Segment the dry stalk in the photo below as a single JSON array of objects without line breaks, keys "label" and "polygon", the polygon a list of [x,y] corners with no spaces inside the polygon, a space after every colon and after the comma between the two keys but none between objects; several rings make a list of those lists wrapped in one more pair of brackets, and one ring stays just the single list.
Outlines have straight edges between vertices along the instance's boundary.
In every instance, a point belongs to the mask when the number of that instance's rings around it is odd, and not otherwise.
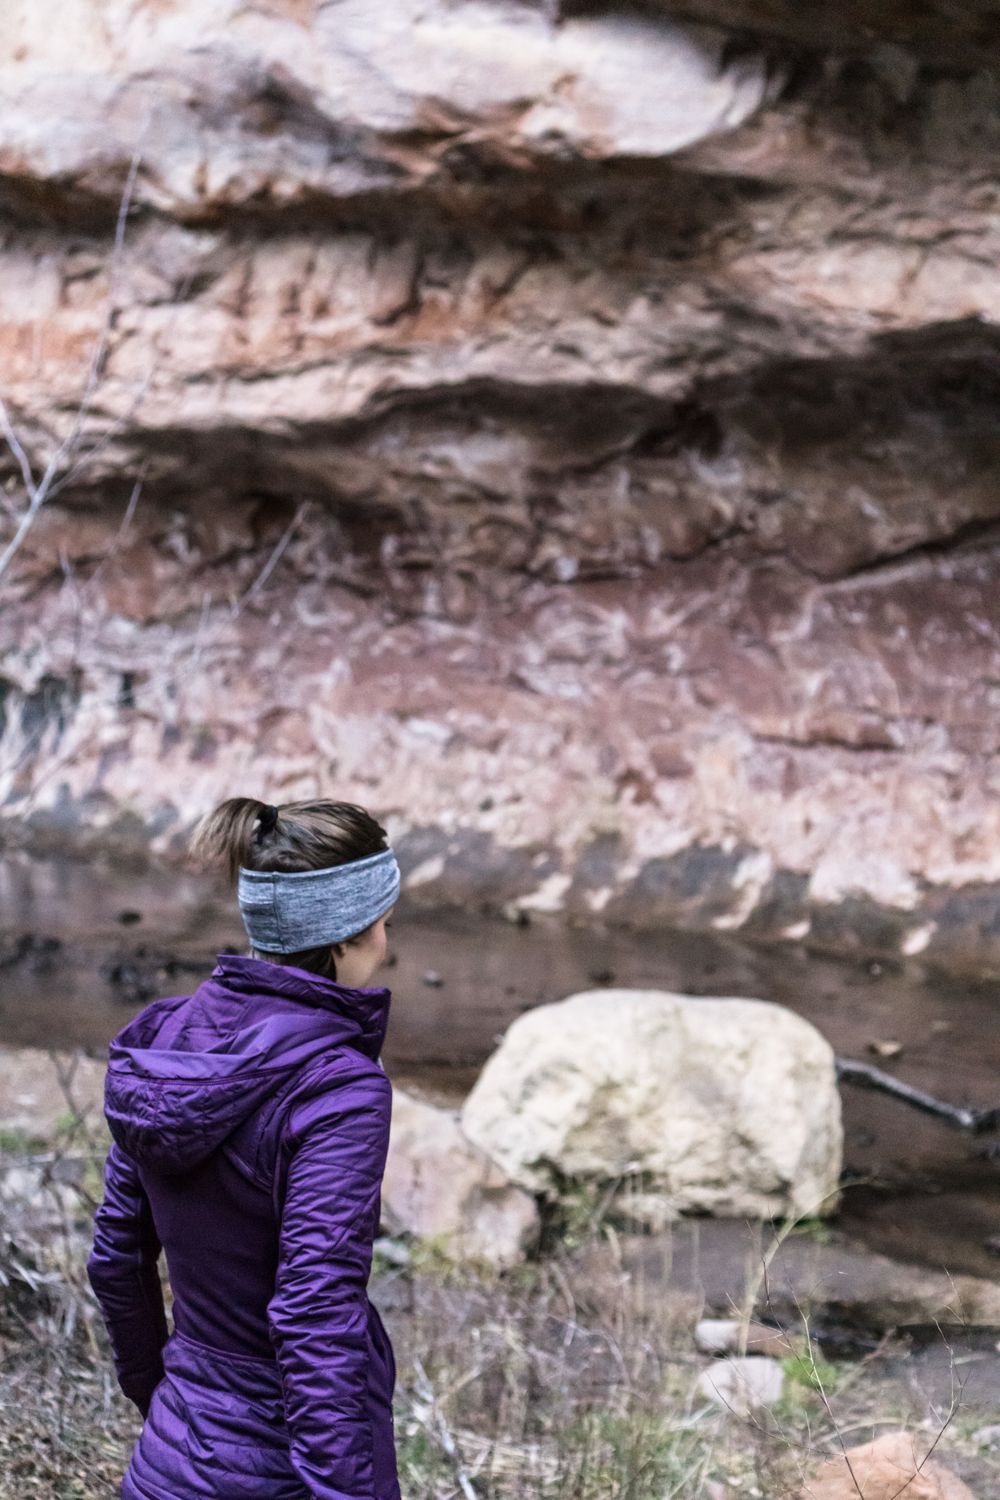
[{"label": "dry stalk", "polygon": [[68,433],[53,451],[41,475],[37,479],[24,444],[16,430],[5,402],[0,397],[0,431],[19,468],[27,500],[12,536],[0,556],[0,580],[8,570],[45,504],[79,468],[81,436],[92,407],[106,360],[111,332],[117,311],[118,289],[124,250],[127,219],[131,209],[140,160],[138,153],[133,156],[119,204],[109,274],[109,290],[100,330],[92,349],[83,392]]},{"label": "dry stalk", "polygon": [[441,1409],[432,1385],[422,1362],[417,1358],[414,1362],[417,1391],[423,1402],[423,1406],[411,1399],[410,1408],[415,1420],[433,1437],[452,1464],[459,1487],[466,1500],[479,1500],[466,1469],[447,1421]]}]

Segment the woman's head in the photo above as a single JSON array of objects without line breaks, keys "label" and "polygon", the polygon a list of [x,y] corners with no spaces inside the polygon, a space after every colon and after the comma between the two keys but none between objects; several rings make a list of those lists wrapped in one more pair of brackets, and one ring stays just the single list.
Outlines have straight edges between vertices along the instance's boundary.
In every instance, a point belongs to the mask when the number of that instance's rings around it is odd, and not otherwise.
[{"label": "woman's head", "polygon": [[[252,798],[230,798],[201,820],[193,835],[191,854],[202,863],[221,864],[234,885],[241,879],[241,871],[292,875],[335,868],[368,859],[389,849],[385,829],[358,804],[321,800],[292,802],[276,807]],[[364,986],[386,956],[385,926],[395,903],[370,923],[346,937],[287,952],[251,947],[253,956],[278,963],[289,964],[354,987]],[[254,876],[242,876],[241,885]]]}]

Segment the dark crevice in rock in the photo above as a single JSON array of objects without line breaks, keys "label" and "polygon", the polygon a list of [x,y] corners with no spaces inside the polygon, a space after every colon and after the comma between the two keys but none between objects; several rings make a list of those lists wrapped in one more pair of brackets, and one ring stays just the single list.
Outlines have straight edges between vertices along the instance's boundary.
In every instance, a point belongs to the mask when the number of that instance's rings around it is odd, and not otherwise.
[{"label": "dark crevice in rock", "polygon": [[817,732],[811,733],[808,738],[791,735],[754,734],[755,741],[762,746],[775,746],[822,753],[825,749],[846,750],[855,755],[899,755],[902,747],[891,742],[887,737],[882,744],[871,738],[861,742],[846,737]]},{"label": "dark crevice in rock", "polygon": [[[127,171],[127,163],[120,182],[111,181],[97,189],[79,182],[0,172],[0,208],[6,233],[17,228],[32,231],[40,228],[60,233],[72,232],[95,236],[96,240],[110,242],[113,238],[116,218]],[[149,212],[137,202],[132,215]]]},{"label": "dark crevice in rock", "polygon": [[[374,233],[381,237],[419,234],[433,241],[449,228],[480,235],[520,233],[586,235],[611,232],[622,222],[669,227],[683,215],[686,230],[710,225],[742,203],[750,205],[772,191],[768,184],[713,169],[703,174],[673,157],[650,158],[619,155],[604,159],[575,158],[572,162],[489,163],[489,145],[468,143],[460,160],[454,152],[439,161],[431,178],[418,187],[401,180],[379,187],[339,192],[303,185],[295,195],[270,203],[263,194],[225,202],[162,204],[139,174],[131,219],[250,238],[256,243],[308,234]],[[110,243],[120,200],[120,183],[94,186],[52,178],[39,179],[0,173],[0,202],[10,227],[84,233]]]},{"label": "dark crevice in rock", "polygon": [[888,553],[868,562],[859,564],[842,575],[843,579],[877,579],[880,575],[891,572],[894,579],[901,575],[896,571],[908,564],[918,565],[942,558],[979,553],[991,554],[996,552],[1000,558],[1000,517],[967,521],[947,535],[923,542],[895,553]]},{"label": "dark crevice in rock", "polygon": [[[683,20],[720,26],[752,36],[794,41],[815,49],[869,54],[883,43],[903,47],[937,64],[948,62],[968,70],[1000,58],[1000,14],[992,0],[926,0],[918,6],[907,0],[894,0],[874,6],[867,0],[849,0],[842,4],[803,5],[800,0],[646,0],[643,9]],[[561,0],[561,9],[568,12],[580,6],[607,10],[600,0]]]}]

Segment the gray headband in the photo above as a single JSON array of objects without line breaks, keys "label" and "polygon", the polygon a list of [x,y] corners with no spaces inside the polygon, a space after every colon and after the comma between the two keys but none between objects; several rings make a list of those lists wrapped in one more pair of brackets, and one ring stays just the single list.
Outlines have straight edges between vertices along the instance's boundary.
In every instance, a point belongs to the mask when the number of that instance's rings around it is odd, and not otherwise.
[{"label": "gray headband", "polygon": [[294,953],[345,939],[367,928],[389,909],[399,897],[400,873],[393,849],[388,848],[370,856],[333,867],[292,873],[255,871],[240,867],[238,886],[238,900],[243,922],[253,948],[266,952]]}]

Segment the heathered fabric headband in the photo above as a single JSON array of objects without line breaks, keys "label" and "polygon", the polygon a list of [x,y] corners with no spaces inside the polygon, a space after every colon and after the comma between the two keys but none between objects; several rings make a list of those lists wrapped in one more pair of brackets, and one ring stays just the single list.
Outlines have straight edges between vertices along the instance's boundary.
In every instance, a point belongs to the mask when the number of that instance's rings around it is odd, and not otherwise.
[{"label": "heathered fabric headband", "polygon": [[238,900],[243,922],[253,948],[265,952],[294,953],[343,940],[365,929],[387,911],[399,897],[400,873],[393,849],[388,848],[370,856],[333,867],[292,873],[256,871],[240,868],[238,884]]}]

